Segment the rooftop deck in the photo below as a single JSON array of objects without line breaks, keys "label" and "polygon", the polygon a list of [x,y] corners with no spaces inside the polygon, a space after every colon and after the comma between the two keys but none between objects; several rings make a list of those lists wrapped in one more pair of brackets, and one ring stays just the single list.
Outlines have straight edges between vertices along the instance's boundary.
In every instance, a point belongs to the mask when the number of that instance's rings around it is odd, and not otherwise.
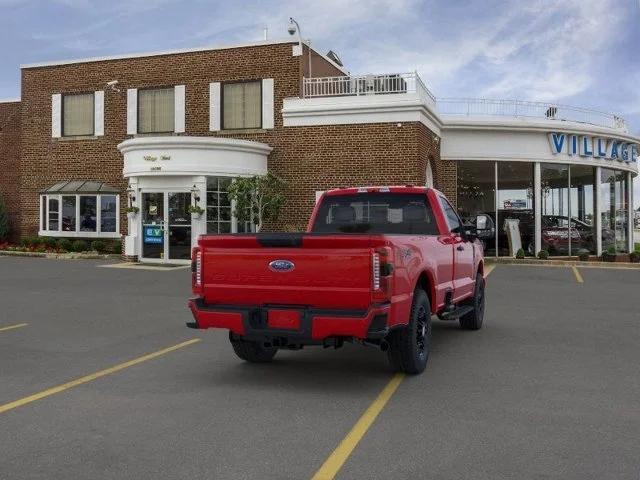
[{"label": "rooftop deck", "polygon": [[628,132],[627,122],[621,116],[596,110],[550,102],[536,102],[517,100],[506,100],[467,98],[436,98],[423,83],[418,74],[414,73],[308,78],[303,79],[303,98],[362,96],[390,95],[411,93],[418,94],[423,101],[440,115],[450,115],[476,117],[494,117],[527,118],[581,123]]}]

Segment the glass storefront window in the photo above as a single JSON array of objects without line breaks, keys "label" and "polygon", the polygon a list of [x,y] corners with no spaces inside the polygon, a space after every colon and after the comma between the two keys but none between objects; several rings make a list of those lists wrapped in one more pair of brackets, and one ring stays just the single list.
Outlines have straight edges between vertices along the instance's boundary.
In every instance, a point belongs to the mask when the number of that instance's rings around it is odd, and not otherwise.
[{"label": "glass storefront window", "polygon": [[[497,219],[496,226],[498,242],[498,255],[503,256],[513,256],[519,248],[523,248],[526,255],[535,255],[535,232],[534,183],[533,164],[528,162],[498,162],[498,174]],[[508,227],[517,223],[517,230],[513,227],[510,234]]]},{"label": "glass storefront window", "polygon": [[[477,214],[488,214],[495,221],[495,162],[481,161],[459,161],[457,165],[457,210],[464,223],[473,223]],[[485,247],[485,254],[489,256],[495,256],[495,235],[481,239]]]},{"label": "glass storefront window", "polygon": [[576,255],[580,253],[580,250],[586,250],[592,254],[597,254],[596,250],[595,193],[595,167],[576,165],[571,165],[570,170],[570,196],[569,200],[571,224],[571,255]]},{"label": "glass storefront window", "polygon": [[541,175],[541,238],[542,244],[541,249],[548,251],[550,255],[569,255],[570,248],[569,207],[569,165],[544,164],[540,165]]},{"label": "glass storefront window", "polygon": [[[629,242],[629,173],[601,167],[601,183],[600,192],[596,191],[596,167],[585,165],[553,164],[540,162],[540,199],[541,245],[537,248],[546,250],[552,255],[577,255],[586,250],[591,254],[597,254],[597,240],[596,203],[600,202],[602,251],[628,252]],[[506,229],[508,224],[512,226],[511,237],[519,232],[519,242],[526,255],[536,255],[535,235],[534,164],[527,162],[504,162],[458,161],[457,166],[457,205],[459,214],[464,223],[472,223],[478,213],[488,213],[496,222],[497,253],[501,256],[509,256],[516,253],[518,245],[517,238],[515,244]],[[496,240],[484,239],[486,256],[496,255]],[[493,186],[498,183],[497,196]]]},{"label": "glass storefront window", "polygon": [[600,201],[601,207],[601,216],[602,230],[601,234],[602,242],[602,251],[611,253],[616,252],[628,252],[628,234],[629,196],[627,180],[628,173],[602,168],[601,173]]}]

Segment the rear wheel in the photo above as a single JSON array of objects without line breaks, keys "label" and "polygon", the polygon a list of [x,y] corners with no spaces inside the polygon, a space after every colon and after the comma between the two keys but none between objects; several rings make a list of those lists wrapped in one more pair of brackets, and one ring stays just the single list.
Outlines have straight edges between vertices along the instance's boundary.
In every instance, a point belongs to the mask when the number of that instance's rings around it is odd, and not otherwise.
[{"label": "rear wheel", "polygon": [[264,363],[272,361],[277,351],[277,347],[266,347],[258,342],[250,341],[234,338],[230,335],[230,341],[237,356],[243,360],[254,363]]},{"label": "rear wheel", "polygon": [[423,372],[427,363],[431,345],[431,311],[428,297],[423,290],[419,289],[415,291],[408,325],[391,333],[388,337],[389,348],[388,353],[389,362],[394,370],[411,374],[417,374]]},{"label": "rear wheel", "polygon": [[473,307],[473,310],[459,318],[460,326],[464,329],[473,330],[477,330],[482,327],[485,307],[485,282],[482,274],[478,273],[476,277],[474,295],[469,304]]}]

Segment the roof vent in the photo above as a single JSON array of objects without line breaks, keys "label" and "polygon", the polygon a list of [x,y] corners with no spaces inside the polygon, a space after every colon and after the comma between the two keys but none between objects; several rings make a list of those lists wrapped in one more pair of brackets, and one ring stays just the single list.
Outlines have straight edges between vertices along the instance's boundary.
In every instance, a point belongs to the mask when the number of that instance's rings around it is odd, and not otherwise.
[{"label": "roof vent", "polygon": [[343,64],[339,56],[332,50],[331,50],[325,55],[334,62],[341,67],[343,66]]}]

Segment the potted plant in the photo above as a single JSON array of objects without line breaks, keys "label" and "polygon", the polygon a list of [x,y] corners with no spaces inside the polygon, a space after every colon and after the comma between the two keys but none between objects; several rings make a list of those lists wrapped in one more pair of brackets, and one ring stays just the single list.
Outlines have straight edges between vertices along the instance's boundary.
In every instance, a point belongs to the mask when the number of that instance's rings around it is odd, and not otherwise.
[{"label": "potted plant", "polygon": [[125,210],[129,218],[134,218],[139,212],[139,207],[135,206],[127,206]]},{"label": "potted plant", "polygon": [[525,257],[525,253],[524,249],[520,248],[516,253],[516,259],[524,259]]},{"label": "potted plant", "polygon": [[581,261],[589,261],[590,256],[590,252],[588,250],[584,249],[581,249],[577,251],[578,259]]},{"label": "potted plant", "polygon": [[198,219],[201,217],[204,212],[203,208],[197,205],[191,205],[188,210],[190,214],[191,214],[193,218]]},{"label": "potted plant", "polygon": [[608,262],[615,262],[617,256],[616,249],[614,245],[610,245],[605,252],[603,252],[602,256],[602,260]]},{"label": "potted plant", "polygon": [[546,250],[540,250],[537,255],[538,259],[543,260],[547,260],[549,257],[549,252]]}]

